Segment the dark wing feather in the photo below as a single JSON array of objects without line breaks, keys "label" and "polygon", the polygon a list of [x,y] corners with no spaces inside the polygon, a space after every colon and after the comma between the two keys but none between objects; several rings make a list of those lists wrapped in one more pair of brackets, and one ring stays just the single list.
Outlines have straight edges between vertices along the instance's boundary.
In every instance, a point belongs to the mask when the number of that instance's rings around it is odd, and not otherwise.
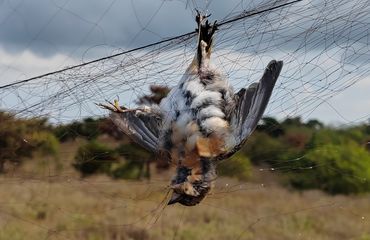
[{"label": "dark wing feather", "polygon": [[159,127],[162,120],[158,116],[151,114],[137,114],[134,112],[126,112],[122,113],[112,113],[110,116],[115,125],[122,131],[127,135],[134,141],[146,149],[157,154],[158,150]]},{"label": "dark wing feather", "polygon": [[228,152],[217,157],[216,160],[221,160],[229,157],[239,150],[250,135],[253,132],[262,116],[267,105],[272,92],[283,65],[281,61],[272,60],[268,65],[259,83],[254,83],[249,86],[248,89],[242,89],[234,95],[235,99],[235,109],[231,112],[230,121],[236,141],[235,147]]}]

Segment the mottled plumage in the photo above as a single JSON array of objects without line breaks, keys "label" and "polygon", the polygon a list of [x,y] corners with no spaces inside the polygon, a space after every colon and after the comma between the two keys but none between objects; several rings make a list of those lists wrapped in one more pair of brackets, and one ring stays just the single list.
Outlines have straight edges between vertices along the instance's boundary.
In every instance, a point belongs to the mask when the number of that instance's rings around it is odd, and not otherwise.
[{"label": "mottled plumage", "polygon": [[196,55],[180,81],[158,105],[142,106],[136,109],[121,109],[117,104],[110,106],[102,105],[114,111],[111,115],[115,124],[135,141],[145,148],[174,163],[177,167],[177,171],[171,183],[173,193],[169,205],[178,202],[184,205],[190,206],[198,204],[208,193],[216,176],[216,162],[227,158],[240,149],[246,140],[254,130],[266,107],[276,81],[282,67],[282,62],[271,61],[267,67],[260,82],[251,84],[248,88],[235,93],[229,83],[225,75],[210,63],[211,48],[216,25],[208,23],[202,15],[198,14],[196,19],[198,24],[198,46]]}]

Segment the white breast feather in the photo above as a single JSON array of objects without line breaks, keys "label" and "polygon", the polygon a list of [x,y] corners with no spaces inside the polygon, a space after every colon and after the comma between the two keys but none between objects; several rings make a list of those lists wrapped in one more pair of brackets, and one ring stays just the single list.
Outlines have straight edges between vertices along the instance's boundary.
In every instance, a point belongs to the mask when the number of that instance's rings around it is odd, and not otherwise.
[{"label": "white breast feather", "polygon": [[202,127],[208,131],[211,132],[225,133],[226,130],[227,132],[228,123],[224,120],[218,117],[211,117],[202,122]]},{"label": "white breast feather", "polygon": [[213,105],[207,107],[202,109],[199,113],[199,118],[204,118],[215,117],[224,118],[225,116],[225,114],[220,109]]},{"label": "white breast feather", "polygon": [[217,92],[209,91],[203,91],[198,96],[194,98],[192,104],[191,103],[191,108],[196,108],[200,106],[204,103],[208,101],[214,104],[218,104],[220,101],[222,96],[221,93]]},{"label": "white breast feather", "polygon": [[192,121],[192,116],[190,112],[182,112],[179,117],[176,121],[176,124],[181,132],[184,136],[187,134],[186,131],[187,124]]},{"label": "white breast feather", "polygon": [[198,81],[190,81],[185,85],[185,89],[189,91],[190,91],[193,96],[197,96],[201,94],[204,90],[204,86]]}]

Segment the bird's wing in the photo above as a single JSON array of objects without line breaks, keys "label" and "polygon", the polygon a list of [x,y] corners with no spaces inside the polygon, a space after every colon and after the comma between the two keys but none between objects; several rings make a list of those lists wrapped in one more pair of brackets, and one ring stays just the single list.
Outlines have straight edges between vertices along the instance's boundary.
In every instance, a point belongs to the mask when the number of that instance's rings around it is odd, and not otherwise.
[{"label": "bird's wing", "polygon": [[149,114],[137,114],[134,112],[127,112],[121,113],[113,112],[110,116],[115,125],[122,131],[127,135],[134,141],[146,149],[154,153],[158,153],[158,148],[159,128],[161,120],[157,115]]},{"label": "bird's wing", "polygon": [[274,87],[283,65],[283,61],[277,61],[273,60],[268,65],[259,83],[253,83],[246,89],[242,89],[234,95],[235,101],[235,107],[230,116],[230,124],[233,129],[233,134],[236,141],[235,146],[229,151],[216,157],[216,160],[221,160],[229,157],[239,150],[256,127],[265,110]]}]

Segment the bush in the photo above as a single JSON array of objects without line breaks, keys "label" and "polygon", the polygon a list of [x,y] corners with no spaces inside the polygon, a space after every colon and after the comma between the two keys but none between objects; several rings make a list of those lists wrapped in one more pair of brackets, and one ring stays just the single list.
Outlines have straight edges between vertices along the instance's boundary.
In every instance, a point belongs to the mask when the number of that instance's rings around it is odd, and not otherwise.
[{"label": "bush", "polygon": [[276,138],[282,135],[284,135],[284,130],[281,124],[275,119],[271,117],[263,117],[261,120],[262,123],[257,126],[256,130],[260,132],[264,132],[271,136],[272,137]]},{"label": "bush", "polygon": [[47,119],[39,118],[35,118],[25,119],[17,118],[13,115],[4,112],[0,112],[0,173],[5,171],[4,167],[6,161],[20,163],[26,158],[31,158],[34,152],[39,151],[44,154],[49,154],[56,155],[58,150],[59,143],[55,137],[50,132],[50,126],[47,125]]},{"label": "bush", "polygon": [[130,160],[138,162],[138,163],[145,162],[151,158],[152,156],[152,154],[148,151],[140,146],[134,143],[129,143],[127,144],[121,144],[116,150],[118,153],[120,155],[126,159],[126,160]]},{"label": "bush", "polygon": [[64,142],[71,139],[74,140],[78,135],[78,131],[79,123],[77,122],[73,122],[73,123],[65,125],[59,125],[55,127],[53,131],[55,136],[57,137],[59,141]]},{"label": "bush", "polygon": [[294,173],[291,177],[291,182],[294,187],[301,189],[314,188],[318,188],[333,194],[343,194],[358,193],[370,191],[370,155],[366,150],[353,142],[352,143],[342,144],[328,144],[309,151],[305,156],[305,158],[300,162],[302,169],[312,166],[313,170],[305,170],[298,173]]},{"label": "bush", "polygon": [[251,163],[248,157],[242,153],[240,152],[239,152],[235,154],[229,159],[225,160],[219,164],[217,170],[219,175],[222,176],[226,176],[236,178],[240,180],[246,180],[250,178],[251,174]]},{"label": "bush", "polygon": [[109,173],[112,163],[118,161],[118,156],[114,150],[102,144],[95,141],[92,141],[84,145],[79,148],[75,157],[75,163],[72,165],[79,171],[80,171],[83,177],[86,176],[97,173]]},{"label": "bush", "polygon": [[126,161],[122,164],[118,164],[117,166],[113,166],[111,172],[110,171],[110,176],[116,179],[140,179],[142,174],[143,168],[143,166],[133,163],[135,162],[130,161]]},{"label": "bush", "polygon": [[242,150],[242,152],[246,154],[251,160],[255,164],[263,164],[268,163],[273,164],[278,161],[280,155],[286,152],[286,146],[278,139],[274,138],[263,132],[255,132],[246,143]]},{"label": "bush", "polygon": [[[139,146],[133,143],[127,144],[121,144],[116,150],[119,154],[121,156],[125,158],[125,163],[117,166],[113,166],[113,168],[111,172],[111,176],[115,178],[132,179],[139,179],[144,176],[147,178],[150,178],[150,171],[149,166],[150,160],[154,157],[151,153]],[[146,165],[146,170],[144,174],[144,168]]]},{"label": "bush", "polygon": [[348,143],[353,142],[353,140],[347,136],[341,131],[329,128],[325,128],[314,133],[311,140],[309,144],[311,147],[316,148],[328,143],[336,145],[344,145]]},{"label": "bush", "polygon": [[99,129],[100,123],[104,120],[102,119],[85,118],[82,122],[78,121],[73,122],[69,124],[64,125],[60,125],[56,127],[55,126],[54,132],[55,136],[61,141],[63,142],[69,140],[73,140],[79,136],[83,137],[89,140],[93,140],[94,139],[101,134],[100,127]]},{"label": "bush", "polygon": [[287,127],[285,134],[282,138],[282,141],[286,143],[286,145],[299,151],[303,151],[310,141],[312,137],[313,133],[312,130],[306,127],[299,127],[293,126],[288,128]]},{"label": "bush", "polygon": [[44,131],[40,131],[38,132],[34,132],[29,135],[30,142],[32,142],[32,145],[38,149],[42,154],[47,155],[52,155],[56,156],[58,152],[59,148],[59,142],[58,140],[52,133]]}]

